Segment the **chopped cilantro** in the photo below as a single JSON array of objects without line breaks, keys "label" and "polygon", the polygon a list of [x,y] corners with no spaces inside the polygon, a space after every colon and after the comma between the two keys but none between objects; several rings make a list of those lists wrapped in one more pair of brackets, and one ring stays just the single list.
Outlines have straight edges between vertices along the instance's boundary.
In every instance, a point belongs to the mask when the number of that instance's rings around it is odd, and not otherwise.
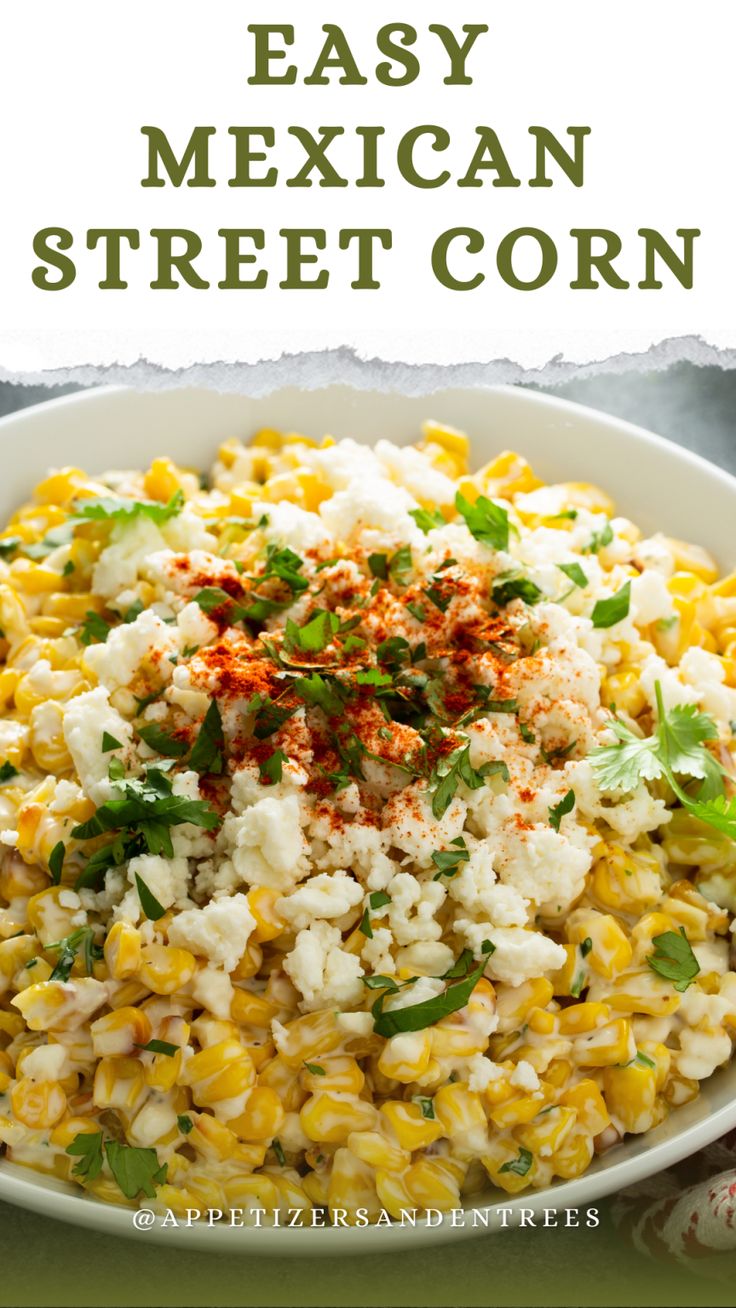
[{"label": "chopped cilantro", "polygon": [[572,581],[575,587],[584,588],[588,585],[588,578],[581,566],[577,563],[566,563],[556,565],[558,569]]},{"label": "chopped cilantro", "polygon": [[223,772],[225,743],[221,714],[217,700],[213,699],[210,704],[201,726],[190,757],[190,767],[199,774],[219,774]]},{"label": "chopped cilantro", "polygon": [[19,775],[19,770],[6,760],[0,766],[0,784],[6,783]]},{"label": "chopped cilantro", "polygon": [[112,626],[100,615],[92,610],[88,610],[84,620],[79,629],[79,638],[81,643],[86,646],[96,641],[104,644]]},{"label": "chopped cilantro", "polygon": [[48,863],[52,876],[52,884],[56,885],[60,883],[64,861],[66,849],[65,845],[63,841],[58,841],[53,848],[49,856]]},{"label": "chopped cilantro", "polygon": [[136,886],[141,907],[146,917],[151,921],[155,921],[163,917],[166,911],[150,890],[136,870],[135,877]]},{"label": "chopped cilantro", "polygon": [[509,522],[507,510],[480,494],[474,504],[470,504],[458,491],[455,500],[456,507],[463,517],[469,530],[475,539],[497,550],[507,550],[509,542]]},{"label": "chopped cilantro", "polygon": [[562,817],[572,812],[576,801],[575,792],[570,788],[561,801],[555,807],[549,807],[548,811],[550,824],[555,831],[559,833]]},{"label": "chopped cilantro", "polygon": [[88,520],[130,522],[140,517],[146,517],[157,525],[162,525],[179,514],[184,506],[184,498],[182,490],[177,490],[166,504],[153,501],[140,501],[123,498],[104,497],[84,499],[75,506],[77,520]]},{"label": "chopped cilantro", "polygon": [[439,509],[429,510],[422,508],[414,510],[409,510],[409,514],[423,533],[425,534],[439,527],[445,526],[445,519],[442,513]]},{"label": "chopped cilantro", "polygon": [[103,731],[101,749],[103,753],[107,753],[113,750],[123,748],[122,743],[109,733],[107,731]]},{"label": "chopped cilantro", "polygon": [[138,728],[138,733],[141,739],[153,750],[167,758],[181,758],[188,750],[188,744],[184,741],[178,739],[167,732],[157,723],[149,723]]},{"label": "chopped cilantro", "polygon": [[533,1161],[533,1155],[529,1150],[522,1146],[519,1150],[517,1157],[504,1163],[499,1169],[499,1173],[513,1173],[523,1177],[526,1176],[530,1169]]},{"label": "chopped cilantro", "polygon": [[679,932],[667,931],[651,938],[655,953],[646,957],[646,961],[651,970],[666,979],[672,981],[676,991],[681,992],[687,990],[701,970],[685,933],[685,928],[681,925]]},{"label": "chopped cilantro", "polygon": [[616,594],[606,599],[598,600],[594,606],[591,617],[594,628],[605,629],[612,627],[627,617],[629,612],[630,602],[631,582],[627,581]]},{"label": "chopped cilantro", "polygon": [[493,602],[499,607],[503,607],[515,599],[521,599],[526,605],[535,605],[542,597],[542,591],[536,584],[526,577],[500,574],[500,579],[493,584],[492,589]]},{"label": "chopped cilantro", "polygon": [[283,764],[288,761],[288,755],[283,752],[279,747],[268,758],[259,764],[260,781],[272,784],[276,784],[281,782],[283,773]]}]

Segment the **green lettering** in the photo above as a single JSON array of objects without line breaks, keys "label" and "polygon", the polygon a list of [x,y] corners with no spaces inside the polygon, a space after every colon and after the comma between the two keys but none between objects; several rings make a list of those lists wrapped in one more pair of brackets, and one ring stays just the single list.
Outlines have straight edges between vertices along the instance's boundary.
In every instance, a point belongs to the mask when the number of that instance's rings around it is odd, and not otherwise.
[{"label": "green lettering", "polygon": [[477,175],[481,169],[490,169],[499,173],[492,183],[494,187],[517,187],[522,184],[513,174],[496,132],[488,126],[480,126],[476,128],[476,133],[480,139],[467,173],[456,183],[460,187],[481,187],[483,182]]},{"label": "green lettering", "polygon": [[451,70],[450,74],[443,79],[445,85],[472,85],[472,78],[466,73],[466,65],[469,54],[479,36],[488,32],[489,28],[484,24],[464,24],[462,30],[465,34],[465,39],[461,44],[450,28],[440,24],[429,24],[429,30],[438,36],[450,58]]},{"label": "green lettering", "polygon": [[[376,40],[379,51],[388,57],[389,62],[379,63],[376,68],[376,77],[379,82],[387,86],[405,86],[415,81],[420,74],[420,62],[415,54],[404,48],[414,44],[417,39],[417,32],[414,27],[403,23],[396,23],[383,26],[378,31]],[[399,75],[392,74],[392,64],[398,64],[405,70]],[[398,35],[398,42],[391,38]]]},{"label": "green lettering", "polygon": [[257,262],[256,254],[244,252],[241,248],[241,241],[245,239],[252,241],[255,249],[260,251],[264,249],[265,237],[263,229],[227,229],[219,229],[218,234],[225,240],[225,278],[217,283],[220,289],[263,289],[267,286],[268,272],[263,268],[252,278],[240,278],[240,268],[245,265],[251,265]]},{"label": "green lettering", "polygon": [[432,252],[432,267],[435,277],[443,286],[455,291],[466,291],[476,289],[485,279],[485,275],[479,271],[469,280],[460,280],[449,271],[448,258],[451,244],[458,238],[465,238],[466,250],[469,254],[478,254],[484,250],[484,238],[477,229],[457,227],[444,232],[435,241]]},{"label": "green lettering", "polygon": [[304,239],[313,240],[317,250],[322,251],[326,246],[326,233],[324,229],[289,228],[280,230],[280,235],[286,240],[286,278],[278,284],[283,289],[325,289],[329,281],[329,272],[323,268],[314,279],[305,279],[302,275],[303,266],[318,263],[318,255],[304,251],[302,243]]},{"label": "green lettering", "polygon": [[326,40],[311,74],[304,78],[305,85],[329,85],[332,79],[324,75],[327,68],[342,68],[342,74],[338,80],[341,85],[366,85],[367,79],[360,73],[347,40],[341,28],[334,24],[324,24],[322,29],[326,34]]},{"label": "green lettering", "polygon": [[377,146],[379,137],[385,134],[385,129],[380,126],[360,126],[355,128],[356,135],[363,138],[363,150],[362,159],[363,169],[362,176],[356,179],[355,183],[356,187],[383,187],[386,183],[378,174]]},{"label": "green lettering", "polygon": [[250,139],[256,137],[261,138],[267,150],[273,148],[275,141],[275,133],[273,127],[231,126],[227,132],[235,138],[235,173],[228,183],[229,187],[273,187],[277,184],[278,171],[276,167],[269,168],[263,176],[253,177],[251,170],[251,164],[266,161],[268,156],[265,150],[253,150]]},{"label": "green lettering", "polygon": [[[543,231],[537,228],[530,227],[516,229],[507,234],[500,243],[497,252],[497,267],[503,281],[513,289],[527,291],[535,290],[547,284],[556,271],[558,259],[556,247],[551,237]],[[514,271],[513,258],[517,243],[525,238],[529,238],[537,243],[541,256],[541,265],[538,274],[528,281],[521,280]]]},{"label": "green lettering", "polygon": [[[631,283],[621,277],[613,267],[611,262],[621,253],[622,243],[617,233],[607,229],[571,229],[570,235],[577,240],[578,247],[577,268],[577,278],[570,283],[572,289],[590,290],[598,288],[601,283],[592,276],[594,268],[608,285],[616,289],[627,289]],[[604,241],[604,249],[597,254],[593,254],[592,246],[594,238]]]},{"label": "green lettering", "polygon": [[420,125],[411,129],[402,136],[397,149],[397,163],[400,172],[405,181],[418,188],[429,189],[444,185],[450,179],[450,173],[446,170],[434,178],[427,178],[417,172],[414,161],[414,149],[417,142],[423,136],[432,137],[431,148],[437,152],[448,149],[450,142],[450,133],[445,129],[435,125]]},{"label": "green lettering", "polygon": [[89,229],[87,233],[87,249],[94,250],[101,240],[105,245],[105,276],[98,284],[100,289],[120,290],[128,287],[128,282],[121,278],[121,244],[124,239],[132,250],[140,249],[140,232],[136,229]]},{"label": "green lettering", "polygon": [[354,239],[358,242],[358,278],[351,282],[351,288],[360,290],[380,289],[380,282],[373,277],[374,242],[377,241],[383,250],[392,249],[392,232],[387,229],[342,229],[339,234],[339,248],[346,251]]},{"label": "green lettering", "polygon": [[679,257],[660,232],[649,228],[642,228],[637,232],[645,240],[645,278],[638,283],[639,289],[661,289],[663,284],[656,276],[656,259],[658,255],[679,282],[685,289],[691,290],[693,286],[693,277],[694,241],[701,233],[699,229],[676,229],[676,233],[683,241],[683,256]]},{"label": "green lettering", "polygon": [[584,183],[584,138],[592,132],[589,126],[570,127],[565,130],[574,140],[574,151],[571,155],[548,128],[533,125],[527,130],[536,140],[536,176],[529,181],[529,187],[550,187],[554,184],[546,174],[546,157],[550,155],[576,187],[582,187]]},{"label": "green lettering", "polygon": [[296,66],[290,64],[280,77],[270,72],[271,61],[286,59],[286,49],[272,48],[270,39],[272,35],[282,36],[285,46],[292,46],[294,42],[294,26],[283,24],[249,24],[247,30],[254,36],[254,74],[247,79],[250,85],[290,85],[295,83],[297,72]]},{"label": "green lettering", "polygon": [[167,183],[159,174],[158,167],[160,161],[173,187],[180,187],[194,160],[194,173],[187,181],[189,187],[214,187],[217,183],[209,175],[209,138],[216,133],[215,127],[194,127],[181,161],[177,159],[164,132],[159,127],[145,126],[140,129],[142,134],[148,138],[148,176],[141,181],[142,187],[162,187]]},{"label": "green lettering", "polygon": [[[71,232],[63,228],[48,227],[37,232],[33,239],[33,251],[35,255],[60,272],[61,276],[53,281],[48,275],[48,268],[42,264],[32,270],[32,283],[39,289],[50,291],[64,290],[74,282],[76,275],[75,263],[61,252],[73,247],[73,238]],[[56,240],[56,249],[49,243]]]},{"label": "green lettering", "polygon": [[[193,260],[201,253],[202,245],[200,237],[194,232],[188,229],[163,228],[151,230],[150,234],[157,241],[157,278],[150,283],[151,289],[174,290],[179,288],[182,283],[174,279],[173,273],[174,268],[190,287],[200,290],[209,288],[209,282],[200,277],[193,266]],[[173,243],[176,238],[184,241],[185,249],[176,255],[173,251]]]},{"label": "green lettering", "polygon": [[348,181],[340,176],[325,155],[325,151],[335,138],[344,134],[344,127],[318,127],[321,137],[318,141],[309,130],[299,126],[290,126],[287,131],[300,142],[307,154],[307,160],[301,169],[294,177],[287,180],[287,187],[311,187],[312,183],[310,175],[313,169],[317,168],[321,175],[319,186],[324,187],[348,187]]}]

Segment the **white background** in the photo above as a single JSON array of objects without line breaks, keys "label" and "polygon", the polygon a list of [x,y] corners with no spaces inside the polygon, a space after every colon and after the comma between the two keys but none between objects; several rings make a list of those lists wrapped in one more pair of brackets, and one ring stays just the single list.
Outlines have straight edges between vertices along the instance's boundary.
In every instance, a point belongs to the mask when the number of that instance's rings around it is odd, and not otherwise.
[{"label": "white background", "polygon": [[[0,17],[3,65],[0,93],[3,199],[0,220],[0,368],[19,371],[148,359],[171,368],[218,360],[251,362],[293,351],[350,345],[363,357],[441,363],[507,358],[536,367],[555,355],[581,362],[641,349],[669,337],[695,333],[717,346],[736,346],[733,151],[733,60],[736,6],[727,0],[619,0],[615,5],[579,0],[379,0],[358,4],[325,0],[128,0],[120,7],[93,0],[5,0]],[[452,132],[453,148],[437,158],[457,178],[465,173],[475,148],[477,123],[495,127],[521,188],[413,190],[397,173],[394,146],[402,133],[418,123],[437,123]],[[381,148],[384,189],[287,189],[284,179],[303,163],[303,153],[285,132],[292,122],[310,128],[341,123],[347,132],[328,155],[346,177],[359,175],[356,124],[383,124]],[[197,123],[217,126],[211,149],[214,189],[142,189],[148,154],[141,124],[164,128],[178,153]],[[547,288],[524,294],[504,286],[495,269],[495,247],[505,234],[519,225],[543,227],[557,243],[560,266]],[[189,227],[205,242],[197,265],[211,290],[151,291],[155,248],[147,231],[156,226]],[[432,277],[429,253],[438,234],[455,224],[480,228],[486,237],[486,252],[472,263],[488,275],[481,289],[461,294],[444,289]],[[574,250],[570,227],[611,227],[625,243],[617,267],[633,288],[573,292]],[[675,228],[697,226],[694,290],[687,292],[664,270],[660,292],[635,289],[644,272],[639,226],[658,228],[679,249]],[[235,124],[274,125],[280,180],[276,189],[231,189],[232,143],[226,128]],[[264,291],[219,291],[215,284],[224,274],[219,227],[264,227],[269,287]],[[564,140],[568,125],[587,124],[585,187],[577,189],[551,164],[552,189],[529,189],[534,166],[533,124],[547,126]],[[327,228],[328,291],[283,291],[283,225]],[[254,52],[248,22],[292,22],[297,32],[290,59],[300,70],[294,87],[250,87]],[[374,78],[377,27],[392,21],[411,22],[419,31],[420,79],[406,88],[383,88]],[[34,232],[57,224],[73,231],[77,281],[65,292],[45,293],[32,285]],[[369,84],[356,87],[304,86],[323,41],[323,22],[340,22]],[[355,255],[338,252],[337,231],[348,226],[392,227],[394,251],[377,254],[380,291],[351,291]],[[86,251],[86,229],[109,226],[141,229],[141,251],[124,255],[125,291],[101,292],[102,253]],[[447,57],[428,23],[488,22],[468,61],[473,87],[446,87]]]}]

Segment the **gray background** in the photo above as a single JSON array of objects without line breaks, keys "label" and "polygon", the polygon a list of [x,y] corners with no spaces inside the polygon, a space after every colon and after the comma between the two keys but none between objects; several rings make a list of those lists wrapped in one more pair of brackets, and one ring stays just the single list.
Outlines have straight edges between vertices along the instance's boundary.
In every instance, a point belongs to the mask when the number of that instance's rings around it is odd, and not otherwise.
[{"label": "gray background", "polygon": [[[555,387],[544,387],[545,392],[582,403],[636,423],[702,454],[736,474],[736,370],[725,370],[718,367],[699,367],[689,363],[679,363],[665,370],[639,373],[610,373],[568,382]],[[31,404],[78,389],[74,386],[23,386],[0,382],[0,416]]]}]

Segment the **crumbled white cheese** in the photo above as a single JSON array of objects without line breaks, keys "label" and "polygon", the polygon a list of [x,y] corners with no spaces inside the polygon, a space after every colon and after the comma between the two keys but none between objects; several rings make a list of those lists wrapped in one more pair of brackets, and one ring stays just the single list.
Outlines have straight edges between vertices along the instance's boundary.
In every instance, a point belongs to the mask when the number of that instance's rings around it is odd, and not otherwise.
[{"label": "crumbled white cheese", "polygon": [[[63,725],[64,737],[78,774],[84,791],[95,804],[101,805],[111,798],[112,791],[108,773],[111,759],[116,756],[129,765],[132,760],[132,726],[110,705],[108,692],[103,685],[72,698],[64,709]],[[119,742],[120,748],[106,749],[104,753],[102,747],[104,734]]]},{"label": "crumbled white cheese", "polygon": [[168,941],[173,945],[182,947],[223,967],[228,974],[234,970],[245,951],[250,935],[257,925],[245,895],[237,894],[210,901],[202,908],[186,909],[175,917],[168,930]]},{"label": "crumbled white cheese", "polygon": [[362,887],[343,870],[338,869],[332,875],[325,873],[316,875],[289,895],[278,902],[278,913],[295,929],[306,927],[312,920],[340,918],[363,900],[364,892]]},{"label": "crumbled white cheese", "polygon": [[317,921],[297,935],[295,948],[284,958],[284,968],[303,999],[303,1007],[308,1010],[329,1006],[355,1003],[362,997],[363,989],[360,980],[364,970],[358,957],[341,948],[342,938],[339,929],[323,921]]}]

